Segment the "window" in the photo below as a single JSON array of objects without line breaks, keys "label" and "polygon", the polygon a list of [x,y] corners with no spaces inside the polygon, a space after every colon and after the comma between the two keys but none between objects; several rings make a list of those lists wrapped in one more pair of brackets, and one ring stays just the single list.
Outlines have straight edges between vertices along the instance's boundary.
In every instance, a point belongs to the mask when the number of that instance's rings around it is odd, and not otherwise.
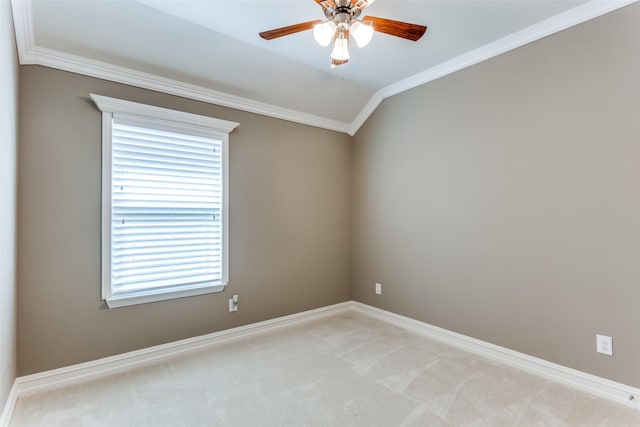
[{"label": "window", "polygon": [[228,282],[228,134],[239,124],[231,122],[91,94],[91,98],[103,113],[102,188],[102,296],[109,308],[222,291]]}]

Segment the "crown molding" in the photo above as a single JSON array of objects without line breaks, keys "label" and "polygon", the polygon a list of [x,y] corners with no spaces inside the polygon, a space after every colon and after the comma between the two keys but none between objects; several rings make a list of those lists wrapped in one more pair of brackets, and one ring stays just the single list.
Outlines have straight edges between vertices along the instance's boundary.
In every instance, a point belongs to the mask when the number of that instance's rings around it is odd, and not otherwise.
[{"label": "crown molding", "polygon": [[600,16],[622,7],[638,1],[639,0],[592,0],[558,15],[552,17],[519,31],[476,49],[430,68],[384,88],[378,92],[385,98],[405,91],[463,69],[563,30]]},{"label": "crown molding", "polygon": [[398,94],[481,62],[540,39],[636,2],[640,0],[592,0],[558,15],[552,17],[512,34],[411,76],[377,91],[352,123],[349,133],[354,135],[370,115],[385,98]]},{"label": "crown molding", "polygon": [[28,56],[28,52],[35,44],[35,38],[33,26],[32,10],[30,1],[24,0],[11,0],[11,3],[18,56],[21,63],[23,58]]},{"label": "crown molding", "polygon": [[29,49],[28,55],[20,58],[21,65],[36,64],[111,81],[178,96],[275,118],[340,132],[347,133],[350,127],[348,123],[341,122],[241,97],[179,81],[141,72],[40,47]]},{"label": "crown molding", "polygon": [[282,107],[222,92],[176,80],[155,75],[42,47],[35,44],[31,4],[31,0],[11,0],[13,13],[19,60],[21,65],[40,65],[129,85],[205,102],[231,108],[325,129],[346,133],[350,131],[350,124],[343,122]]},{"label": "crown molding", "polygon": [[349,135],[354,136],[355,134],[377,108],[380,104],[386,97],[381,90],[378,90],[369,100],[362,109],[353,121],[350,126]]},{"label": "crown molding", "polygon": [[22,65],[40,65],[187,98],[307,125],[354,135],[384,99],[453,73],[491,58],[628,5],[640,0],[593,0],[498,40],[435,66],[378,90],[369,100],[351,123],[343,122],[293,110],[183,82],[37,46],[35,40],[31,7],[31,0],[11,0],[19,59]]}]

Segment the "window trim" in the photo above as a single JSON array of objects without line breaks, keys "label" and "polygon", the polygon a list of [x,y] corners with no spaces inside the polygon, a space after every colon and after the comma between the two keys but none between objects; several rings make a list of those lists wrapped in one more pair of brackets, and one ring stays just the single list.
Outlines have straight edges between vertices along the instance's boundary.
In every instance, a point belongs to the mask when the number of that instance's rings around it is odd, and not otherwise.
[{"label": "window trim", "polygon": [[[229,134],[240,124],[234,122],[153,106],[108,97],[94,94],[90,94],[90,98],[102,112],[102,174],[101,245],[101,297],[106,303],[109,308],[119,307],[218,292],[222,291],[228,283],[229,263],[229,252],[228,237],[229,223],[228,190]],[[222,280],[220,284],[175,290],[142,292],[134,296],[113,297],[111,286],[111,261],[112,249],[111,245],[112,187],[112,122],[114,114],[124,114],[141,116],[146,118],[167,121],[180,124],[204,127],[221,134],[222,140],[223,215],[222,228]]]}]

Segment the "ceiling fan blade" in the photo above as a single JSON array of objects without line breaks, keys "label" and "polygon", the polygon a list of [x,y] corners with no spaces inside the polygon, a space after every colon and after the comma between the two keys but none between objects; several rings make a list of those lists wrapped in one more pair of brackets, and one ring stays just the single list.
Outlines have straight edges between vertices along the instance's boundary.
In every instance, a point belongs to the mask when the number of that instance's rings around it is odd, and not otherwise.
[{"label": "ceiling fan blade", "polygon": [[336,6],[334,0],[315,0],[316,3],[320,5],[323,9],[328,8],[335,8]]},{"label": "ceiling fan blade", "polygon": [[320,20],[313,20],[315,21],[310,21],[279,28],[259,33],[260,37],[266,40],[270,40],[281,37],[312,29],[315,25],[323,22]]},{"label": "ceiling fan blade", "polygon": [[371,5],[376,0],[351,0],[351,6],[359,9],[362,10]]},{"label": "ceiling fan blade", "polygon": [[420,25],[412,24],[383,18],[368,16],[362,19],[363,22],[371,22],[375,31],[414,41],[419,40],[424,34],[428,27]]}]

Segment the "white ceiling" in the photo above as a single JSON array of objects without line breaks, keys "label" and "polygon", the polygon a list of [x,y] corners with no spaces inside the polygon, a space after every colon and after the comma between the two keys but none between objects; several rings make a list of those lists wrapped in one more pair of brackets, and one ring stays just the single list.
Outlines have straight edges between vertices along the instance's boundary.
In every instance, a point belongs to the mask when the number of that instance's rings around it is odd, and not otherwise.
[{"label": "white ceiling", "polygon": [[322,9],[312,0],[283,1],[279,0],[91,0],[12,0],[21,64],[36,63],[127,83],[353,134],[384,97],[389,96],[620,7],[636,0],[440,0],[378,0],[362,14],[426,25],[429,29],[420,41],[414,42],[378,33],[367,47],[360,49],[352,43],[350,63],[332,70],[329,66],[329,49],[318,46],[309,31],[269,41],[259,38],[259,32],[300,22],[323,18]]}]

